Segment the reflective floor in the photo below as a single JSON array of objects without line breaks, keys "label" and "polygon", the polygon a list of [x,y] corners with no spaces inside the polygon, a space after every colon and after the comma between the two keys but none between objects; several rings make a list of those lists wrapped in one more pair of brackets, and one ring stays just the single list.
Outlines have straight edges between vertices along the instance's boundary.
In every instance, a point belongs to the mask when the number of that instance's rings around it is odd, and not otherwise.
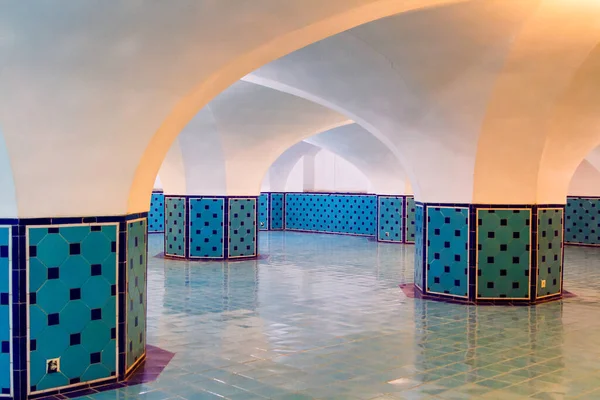
[{"label": "reflective floor", "polygon": [[189,263],[152,257],[162,251],[162,235],[150,235],[148,342],[177,354],[157,381],[88,397],[95,399],[313,399],[572,399],[600,399],[600,249],[568,247],[566,254],[565,288],[579,296],[565,301],[531,307],[471,307],[407,298],[397,285],[413,281],[413,246],[377,243],[360,237],[273,232],[260,234],[260,251],[269,257],[259,261],[227,263]]}]

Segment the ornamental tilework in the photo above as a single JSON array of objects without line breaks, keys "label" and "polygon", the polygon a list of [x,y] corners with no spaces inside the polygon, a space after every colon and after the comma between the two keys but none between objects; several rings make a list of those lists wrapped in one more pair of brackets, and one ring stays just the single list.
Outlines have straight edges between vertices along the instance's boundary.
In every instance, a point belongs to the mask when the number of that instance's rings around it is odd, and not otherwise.
[{"label": "ornamental tilework", "polygon": [[416,234],[415,225],[415,204],[414,197],[410,196],[406,196],[406,243],[415,243],[415,232]]},{"label": "ornamental tilework", "polygon": [[403,214],[404,198],[395,196],[378,196],[378,241],[402,242],[403,240],[404,229],[403,224]]},{"label": "ornamental tilework", "polygon": [[538,241],[538,271],[537,294],[538,298],[557,294],[561,293],[562,261],[563,245],[562,241],[563,237],[563,210],[559,208],[551,209],[546,209],[540,208],[538,211],[538,231],[537,235]]},{"label": "ornamental tilework", "polygon": [[249,257],[257,255],[257,208],[257,198],[233,198],[229,200],[229,228],[228,251],[228,257],[232,258],[239,257]]},{"label": "ornamental tilework", "polygon": [[565,243],[572,243],[594,245],[600,245],[600,199],[594,198],[568,198],[566,207],[565,230]]},{"label": "ornamental tilework", "polygon": [[10,228],[6,227],[0,227],[0,324],[0,395],[9,395],[11,392],[11,334],[10,311],[10,300],[12,291],[10,287],[11,277],[11,263],[10,248],[9,244],[10,240]]},{"label": "ornamental tilework", "polygon": [[270,193],[270,225],[269,229],[274,230],[284,230],[284,193]]},{"label": "ornamental tilework", "polygon": [[469,246],[468,242],[469,230],[469,208],[462,208],[427,207],[427,276],[426,280],[427,286],[427,292],[464,297],[468,297],[468,270],[469,262],[468,258]]},{"label": "ornamental tilework", "polygon": [[261,193],[259,200],[259,230],[269,230],[269,193]]},{"label": "ornamental tilework", "polygon": [[190,257],[211,258],[224,258],[224,204],[225,200],[222,198],[192,198],[189,200],[190,212],[190,228],[189,232],[190,238]]},{"label": "ornamental tilework", "polygon": [[164,210],[164,193],[153,193],[151,197],[151,201],[150,208],[148,215],[148,232],[155,233],[164,232],[164,225],[165,221]]},{"label": "ornamental tilework", "polygon": [[376,196],[370,195],[340,195],[318,194],[286,194],[285,207],[285,225],[287,230],[293,230],[376,236],[376,209],[377,203]]},{"label": "ornamental tilework", "polygon": [[146,308],[147,240],[146,229],[147,223],[146,219],[127,222],[127,312],[126,367],[128,371],[145,353],[146,345]]},{"label": "ornamental tilework", "polygon": [[476,297],[482,299],[529,299],[530,281],[531,210],[495,209],[477,209],[477,289]]},{"label": "ornamental tilework", "polygon": [[185,245],[186,211],[186,199],[181,197],[165,197],[165,254],[174,256],[185,257]]},{"label": "ornamental tilework", "polygon": [[415,210],[414,214],[415,218],[414,224],[415,228],[415,235],[414,275],[414,284],[420,289],[422,289],[424,263],[425,259],[424,248],[424,230],[425,226],[424,221],[424,207],[421,205],[415,205]]},{"label": "ornamental tilework", "polygon": [[[116,375],[116,341],[117,317],[116,313],[117,225],[92,225],[40,227],[28,227],[27,234],[29,246],[28,309],[30,364],[30,391],[35,392],[79,383],[95,381]],[[60,358],[60,372],[48,372],[50,359]]]}]

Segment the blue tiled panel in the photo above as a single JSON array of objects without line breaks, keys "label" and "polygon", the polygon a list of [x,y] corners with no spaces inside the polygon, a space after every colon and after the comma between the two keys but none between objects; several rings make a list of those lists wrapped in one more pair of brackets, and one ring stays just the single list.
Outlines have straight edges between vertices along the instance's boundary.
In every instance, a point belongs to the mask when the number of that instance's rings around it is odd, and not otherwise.
[{"label": "blue tiled panel", "polygon": [[538,298],[559,294],[562,290],[561,287],[563,252],[563,210],[558,208],[550,209],[544,209],[542,208],[538,210],[538,230],[537,234],[538,242],[538,271],[537,294]]},{"label": "blue tiled panel", "polygon": [[420,205],[415,205],[415,212],[414,214],[415,218],[414,222],[415,232],[415,244],[414,267],[414,284],[422,290],[424,261],[425,259],[424,250],[424,226],[425,228],[424,219],[424,208]]},{"label": "blue tiled panel", "polygon": [[376,196],[372,195],[302,194],[286,194],[285,207],[285,221],[286,229],[293,230],[361,235],[376,236]]},{"label": "blue tiled panel", "polygon": [[[117,225],[81,225],[64,227],[30,227],[27,231],[29,246],[29,272],[28,283],[29,287],[30,391],[34,392],[107,378],[116,375],[116,330],[117,326],[116,305]],[[60,372],[47,373],[47,361],[56,358],[60,358]]]},{"label": "blue tiled panel", "polygon": [[151,198],[151,202],[148,217],[148,232],[155,233],[164,232],[164,225],[165,221],[164,210],[164,193],[153,193]]},{"label": "blue tiled panel", "polygon": [[284,193],[271,193],[270,198],[270,230],[280,230],[284,229]]},{"label": "blue tiled panel", "polygon": [[568,198],[566,207],[565,234],[565,243],[571,243],[594,245],[600,245],[600,199],[592,198]]},{"label": "blue tiled panel", "polygon": [[224,198],[193,198],[189,200],[190,212],[190,257],[211,258],[224,258]]},{"label": "blue tiled panel", "polygon": [[415,212],[416,210],[414,197],[410,196],[406,196],[406,243],[415,243]]},{"label": "blue tiled panel", "polygon": [[379,223],[378,230],[378,241],[402,242],[403,240],[404,229],[403,224],[403,214],[404,198],[396,196],[378,196],[378,218]]},{"label": "blue tiled panel", "polygon": [[165,197],[165,254],[180,257],[185,257],[185,243],[186,239],[185,235],[186,215],[186,199],[181,197]]},{"label": "blue tiled panel", "polygon": [[146,230],[147,222],[146,218],[134,221],[128,222],[127,227],[127,313],[126,369],[128,369],[134,365],[138,359],[145,354],[146,344],[146,310],[147,238]]},{"label": "blue tiled panel", "polygon": [[7,395],[11,393],[11,369],[10,348],[11,344],[10,301],[12,291],[10,287],[10,248],[9,244],[10,238],[10,228],[6,227],[0,227],[0,342],[1,346],[0,351],[0,394]]},{"label": "blue tiled panel", "polygon": [[259,230],[269,230],[269,193],[261,193],[259,200]]},{"label": "blue tiled panel", "polygon": [[257,198],[248,198],[238,199],[234,198],[229,200],[229,224],[228,257],[249,257],[257,254],[257,219],[256,221],[257,213]]},{"label": "blue tiled panel", "polygon": [[469,208],[453,208],[427,207],[427,259],[426,280],[428,293],[443,294],[464,297],[468,297],[468,270],[469,262],[468,258],[469,214]]}]

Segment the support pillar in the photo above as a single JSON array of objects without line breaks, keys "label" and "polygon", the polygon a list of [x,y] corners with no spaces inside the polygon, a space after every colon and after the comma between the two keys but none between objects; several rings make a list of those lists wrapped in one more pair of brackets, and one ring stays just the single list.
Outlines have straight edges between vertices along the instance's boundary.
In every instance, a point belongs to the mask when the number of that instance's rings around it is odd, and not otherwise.
[{"label": "support pillar", "polygon": [[416,203],[415,287],[428,298],[479,304],[532,304],[562,298],[564,216],[565,205],[493,205]]},{"label": "support pillar", "polygon": [[124,216],[22,219],[0,219],[0,274],[5,275],[0,281],[0,396],[19,400],[72,392],[84,388],[123,380],[145,359],[146,337],[147,213]]},{"label": "support pillar", "polygon": [[243,259],[254,258],[258,256],[257,238],[258,228],[258,196],[175,196],[165,195],[165,256],[186,259],[204,259],[208,260],[223,259]]}]

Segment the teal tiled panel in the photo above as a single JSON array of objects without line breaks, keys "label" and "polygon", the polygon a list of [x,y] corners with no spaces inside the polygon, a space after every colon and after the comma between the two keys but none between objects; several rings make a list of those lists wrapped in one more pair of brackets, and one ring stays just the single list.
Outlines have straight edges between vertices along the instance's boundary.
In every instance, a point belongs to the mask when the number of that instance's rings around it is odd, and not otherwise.
[{"label": "teal tiled panel", "polygon": [[320,232],[375,236],[377,231],[376,226],[377,200],[375,195],[349,195],[327,194],[286,194],[285,207],[285,224],[287,230],[294,230]]},{"label": "teal tiled panel", "polygon": [[164,206],[164,193],[153,193],[151,197],[151,202],[149,211],[148,216],[148,231],[153,233],[164,232],[165,217],[164,214],[165,209]]},{"label": "teal tiled panel", "polygon": [[10,237],[10,227],[0,227],[0,324],[0,394],[6,395],[11,393],[11,345],[10,300],[12,291],[10,286],[11,278],[11,266]]},{"label": "teal tiled panel", "polygon": [[531,214],[531,209],[478,209],[477,214],[477,281],[476,296],[480,299],[528,299],[530,291],[530,276]]},{"label": "teal tiled panel", "polygon": [[565,218],[565,242],[590,245],[600,245],[600,199],[594,198],[567,198]]},{"label": "teal tiled panel", "polygon": [[427,207],[427,265],[426,272],[427,292],[431,293],[464,297],[468,297],[468,271],[469,261],[468,257],[469,217],[469,208],[462,208]]},{"label": "teal tiled panel", "polygon": [[416,210],[414,197],[410,196],[406,196],[406,243],[415,243],[415,237],[416,233],[415,224],[415,214]]},{"label": "teal tiled panel", "polygon": [[145,354],[146,344],[146,309],[147,263],[147,236],[146,232],[147,220],[145,219],[135,220],[127,223],[127,325],[126,358],[126,368],[128,369],[132,366]]},{"label": "teal tiled panel", "polygon": [[422,289],[424,263],[425,259],[424,248],[424,226],[425,228],[424,219],[424,207],[420,205],[415,205],[414,220],[413,226],[415,227],[415,244],[414,267],[414,283],[418,288]]},{"label": "teal tiled panel", "polygon": [[[27,231],[29,246],[29,278],[30,378],[30,390],[33,392],[108,378],[116,374],[116,343],[117,225],[88,225],[61,227],[29,227]],[[60,372],[47,373],[48,359],[60,358]]]},{"label": "teal tiled panel", "polygon": [[270,198],[270,230],[280,230],[284,229],[284,193],[271,193]]},{"label": "teal tiled panel", "polygon": [[233,198],[229,200],[229,226],[228,257],[232,258],[239,257],[248,257],[257,255],[257,222],[256,217],[257,198]]},{"label": "teal tiled panel", "polygon": [[259,200],[259,230],[269,230],[269,193],[261,193]]},{"label": "teal tiled panel", "polygon": [[538,298],[549,296],[561,293],[561,287],[563,252],[563,210],[559,208],[549,209],[540,208],[538,211],[538,271],[537,294]]},{"label": "teal tiled panel", "polygon": [[211,258],[224,258],[224,204],[225,200],[222,198],[192,198],[189,200],[190,212],[190,232],[190,257]]},{"label": "teal tiled panel", "polygon": [[185,244],[186,238],[185,234],[186,230],[186,199],[182,197],[165,197],[165,254],[168,255],[181,257],[185,257]]},{"label": "teal tiled panel", "polygon": [[378,241],[402,242],[404,231],[403,216],[404,198],[396,196],[378,196]]}]

